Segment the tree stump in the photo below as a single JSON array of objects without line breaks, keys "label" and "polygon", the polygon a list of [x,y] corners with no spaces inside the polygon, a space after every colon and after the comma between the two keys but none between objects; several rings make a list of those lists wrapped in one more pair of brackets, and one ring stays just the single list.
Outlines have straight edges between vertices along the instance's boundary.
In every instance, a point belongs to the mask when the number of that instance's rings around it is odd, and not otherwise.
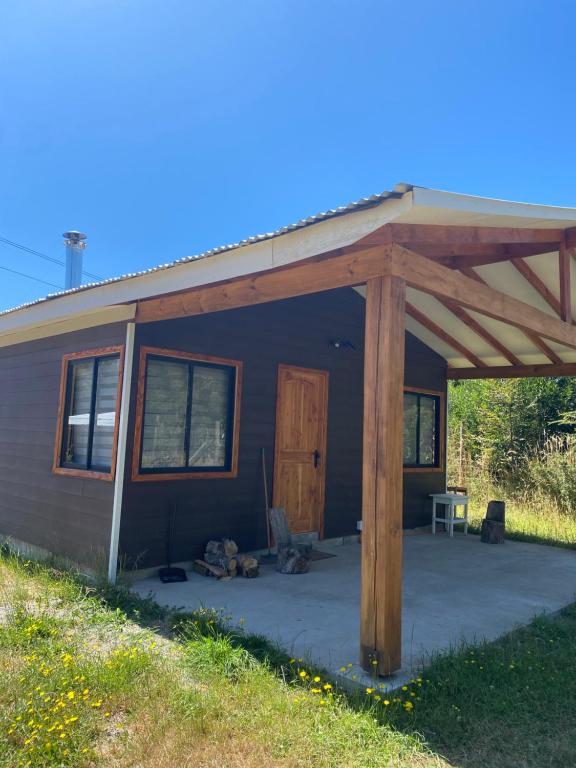
[{"label": "tree stump", "polygon": [[486,517],[482,522],[481,533],[481,540],[483,543],[494,544],[504,543],[505,539],[505,501],[489,501]]},{"label": "tree stump", "polygon": [[279,550],[277,557],[276,570],[281,573],[290,574],[302,574],[309,572],[310,563],[308,558],[304,557],[299,550],[293,547],[286,547]]}]

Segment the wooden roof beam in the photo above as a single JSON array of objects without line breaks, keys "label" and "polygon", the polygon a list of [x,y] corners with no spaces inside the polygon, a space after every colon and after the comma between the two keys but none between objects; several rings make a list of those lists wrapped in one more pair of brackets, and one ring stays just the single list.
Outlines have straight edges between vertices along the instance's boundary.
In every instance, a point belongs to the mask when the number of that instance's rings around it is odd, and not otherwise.
[{"label": "wooden roof beam", "polygon": [[530,331],[569,347],[576,348],[576,328],[537,309],[530,305],[471,279],[456,271],[449,269],[398,245],[394,245],[391,252],[390,267],[392,274],[404,278],[409,286],[438,297],[452,299],[462,306],[519,328]]},{"label": "wooden roof beam", "polygon": [[455,245],[443,245],[419,243],[408,245],[411,249],[418,253],[454,269],[499,263],[519,258],[558,251],[559,245],[554,242],[534,244],[471,244],[459,246]]},{"label": "wooden roof beam", "polygon": [[388,223],[358,241],[364,245],[372,245],[398,243],[415,246],[422,243],[432,245],[452,245],[457,246],[489,244],[501,245],[506,244],[553,244],[557,245],[563,241],[563,229],[461,226],[417,224]]},{"label": "wooden roof beam", "polygon": [[530,284],[537,292],[556,313],[559,316],[561,316],[561,307],[560,302],[539,277],[522,258],[516,258],[511,260],[513,265],[517,270]]},{"label": "wooden roof beam", "polygon": [[447,375],[448,379],[454,380],[496,378],[519,378],[542,377],[576,376],[576,363],[563,363],[559,364],[530,365],[514,366],[485,367],[481,368],[448,368]]},{"label": "wooden roof beam", "polygon": [[[559,364],[563,364],[562,360],[555,351],[550,348],[538,335],[530,331],[524,330],[523,332],[530,342],[546,356],[552,363]],[[485,285],[488,285],[484,279],[473,269],[469,268],[463,268],[461,271],[467,276]],[[535,279],[539,280],[538,276],[522,261],[522,265],[533,274]],[[542,283],[543,288],[548,291],[545,285]],[[520,271],[524,274],[521,267]]]},{"label": "wooden roof beam", "polygon": [[522,365],[522,361],[509,350],[503,344],[478,322],[465,310],[455,302],[449,299],[440,299],[441,304],[458,318],[462,322],[494,349],[498,351],[511,365]]},{"label": "wooden roof beam", "polygon": [[405,305],[406,313],[429,331],[467,359],[475,366],[482,368],[485,367],[484,362],[457,340],[410,303],[406,301]]}]

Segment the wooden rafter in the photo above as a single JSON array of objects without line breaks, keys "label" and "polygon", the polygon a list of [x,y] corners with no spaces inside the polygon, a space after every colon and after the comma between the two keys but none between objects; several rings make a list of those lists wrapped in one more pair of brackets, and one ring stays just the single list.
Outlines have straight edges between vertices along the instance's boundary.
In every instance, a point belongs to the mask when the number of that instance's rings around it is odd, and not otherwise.
[{"label": "wooden rafter", "polygon": [[396,245],[392,247],[391,264],[391,273],[406,280],[407,285],[440,298],[450,298],[462,306],[519,328],[533,332],[569,347],[576,348],[576,328],[543,312],[524,302],[472,280],[460,273],[440,265],[401,246]]},{"label": "wooden rafter", "polygon": [[466,358],[475,366],[483,368],[485,366],[482,360],[469,350],[462,344],[409,302],[406,302],[406,313],[428,330]]},{"label": "wooden rafter", "polygon": [[420,243],[406,245],[421,255],[425,256],[454,269],[486,265],[498,263],[516,258],[520,258],[557,251],[559,245],[553,241],[548,243],[530,244],[517,243],[497,245],[484,244],[480,245],[464,245],[460,246],[452,245],[445,246]]},{"label": "wooden rafter", "polygon": [[[523,332],[530,342],[536,346],[553,364],[562,364],[563,362],[556,352],[549,347],[538,335],[530,331],[524,330]],[[488,285],[484,279],[473,269],[469,268],[465,268],[460,271],[467,276],[485,285]],[[524,262],[522,263],[529,269]],[[535,278],[539,279],[534,273]]]},{"label": "wooden rafter", "polygon": [[561,317],[561,307],[560,302],[539,277],[523,259],[519,258],[511,259],[512,264],[557,314]]},{"label": "wooden rafter", "polygon": [[486,329],[479,323],[464,309],[455,302],[449,299],[439,299],[443,305],[447,309],[469,328],[480,337],[485,340],[488,344],[501,353],[504,358],[512,365],[522,365],[521,360],[514,355],[511,351]]},{"label": "wooden rafter", "polygon": [[576,376],[576,363],[562,363],[558,364],[548,364],[513,366],[486,367],[480,368],[448,368],[447,374],[448,378],[453,380],[491,378],[514,378],[547,377]]}]

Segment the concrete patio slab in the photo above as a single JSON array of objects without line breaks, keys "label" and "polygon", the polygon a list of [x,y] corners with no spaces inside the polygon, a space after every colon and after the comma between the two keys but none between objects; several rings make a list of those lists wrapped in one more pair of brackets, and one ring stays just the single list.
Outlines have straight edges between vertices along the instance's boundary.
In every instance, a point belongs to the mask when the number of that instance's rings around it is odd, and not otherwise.
[{"label": "concrete patio slab", "polygon": [[[385,689],[400,686],[413,677],[429,657],[464,641],[492,640],[544,612],[554,612],[576,599],[576,551],[512,541],[499,545],[483,545],[477,537],[457,534],[451,539],[445,535],[414,535],[404,537],[403,667],[398,673],[380,682]],[[371,681],[357,664],[359,641],[360,547],[358,543],[336,545],[320,541],[318,549],[335,554],[333,558],[312,562],[309,574],[294,576],[278,574],[272,565],[262,566],[260,578],[250,580],[240,578],[222,582],[191,573],[187,583],[164,585],[155,578],[144,579],[133,586],[142,597],[151,593],[160,604],[190,610],[203,606],[221,610],[236,626],[241,619],[246,631],[266,636],[293,656],[322,667],[336,677],[341,667],[354,664],[345,679],[365,684]]]}]

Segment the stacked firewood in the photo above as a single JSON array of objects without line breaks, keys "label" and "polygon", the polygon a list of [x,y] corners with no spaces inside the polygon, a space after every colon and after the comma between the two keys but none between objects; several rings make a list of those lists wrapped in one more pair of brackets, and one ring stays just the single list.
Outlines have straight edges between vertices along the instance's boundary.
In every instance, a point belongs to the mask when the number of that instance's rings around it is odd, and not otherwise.
[{"label": "stacked firewood", "polygon": [[229,579],[240,575],[250,579],[258,576],[258,560],[249,554],[238,553],[238,547],[235,541],[226,538],[218,541],[212,540],[207,543],[203,559],[194,560],[194,570],[202,575],[213,576],[220,579],[225,578]]}]

